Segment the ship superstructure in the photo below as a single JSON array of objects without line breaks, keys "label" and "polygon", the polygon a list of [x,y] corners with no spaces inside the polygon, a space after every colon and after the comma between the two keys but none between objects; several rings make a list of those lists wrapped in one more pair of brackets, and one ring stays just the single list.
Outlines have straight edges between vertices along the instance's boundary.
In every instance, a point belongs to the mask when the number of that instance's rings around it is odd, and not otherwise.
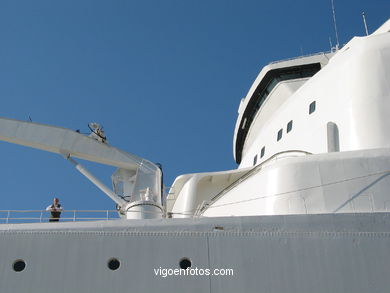
[{"label": "ship superstructure", "polygon": [[[172,188],[172,210],[174,214],[199,215],[212,217],[238,215],[312,214],[340,212],[383,212],[388,210],[390,182],[386,176],[382,177],[389,169],[389,155],[390,137],[387,132],[390,125],[389,111],[390,107],[390,59],[389,50],[390,46],[389,21],[370,36],[354,38],[340,50],[336,52],[318,54],[270,64],[261,71],[247,95],[240,103],[234,137],[234,155],[239,167],[236,171],[195,174],[178,177]],[[364,190],[371,182],[375,182],[370,190]]]},{"label": "ship superstructure", "polygon": [[262,70],[245,99],[241,102],[235,131],[234,146],[235,158],[240,167],[246,167],[260,163],[276,153],[288,150],[300,150],[315,154],[337,151],[349,151],[388,147],[390,143],[389,138],[386,134],[390,121],[387,113],[389,93],[388,89],[389,85],[389,34],[379,31],[367,37],[355,37],[335,54],[322,54],[269,65]]}]

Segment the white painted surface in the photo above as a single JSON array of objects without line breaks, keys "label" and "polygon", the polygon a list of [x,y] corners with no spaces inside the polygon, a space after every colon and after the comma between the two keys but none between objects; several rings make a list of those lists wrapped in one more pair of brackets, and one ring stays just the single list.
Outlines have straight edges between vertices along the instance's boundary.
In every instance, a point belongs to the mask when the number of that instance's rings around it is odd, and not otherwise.
[{"label": "white painted surface", "polygon": [[211,203],[202,215],[211,217],[224,216],[269,215],[296,214],[345,213],[374,212],[386,212],[386,204],[390,199],[389,191],[390,187],[390,149],[381,149],[314,155],[308,155],[303,157],[278,159],[267,164],[263,168],[259,167],[257,172],[253,172],[251,176],[233,188],[222,197]]},{"label": "white painted surface", "polygon": [[[268,71],[272,69],[319,62],[324,66],[319,72],[309,79],[298,79],[281,82],[271,92],[257,113],[250,127],[243,147],[242,160],[238,170],[252,168],[256,155],[259,169],[250,176],[236,184],[216,200],[212,199],[222,191],[212,190],[214,186],[198,190],[199,184],[194,182],[182,185],[173,184],[172,192],[176,193],[174,207],[175,213],[194,214],[197,209],[202,209],[201,215],[210,217],[221,216],[269,215],[282,214],[385,211],[386,202],[390,201],[390,183],[387,175],[390,170],[390,137],[388,133],[390,126],[390,33],[384,32],[364,37],[354,38],[340,50],[327,62],[328,55],[319,55],[271,64],[263,69],[254,83],[245,99],[241,101],[236,128],[235,138],[245,109],[256,88]],[[295,150],[317,155],[279,160],[281,152],[288,156]],[[309,115],[309,106],[314,101],[316,106],[314,112]],[[286,133],[288,121],[293,121],[292,131]],[[281,128],[283,133],[282,138],[277,142],[277,134]],[[194,200],[201,197],[207,201],[207,205]],[[185,207],[182,203],[191,199],[191,205]],[[260,152],[265,146],[265,155],[261,158]],[[208,174],[192,174],[191,178]],[[329,183],[327,178],[334,176],[333,180]],[[267,161],[277,155],[277,160]],[[336,183],[344,179],[348,181]]]},{"label": "white painted surface", "polygon": [[[36,293],[69,292],[97,293],[102,292],[209,292],[215,293],[244,292],[265,292],[269,293],[290,292],[387,292],[390,285],[389,271],[390,253],[385,253],[390,245],[390,214],[371,214],[277,216],[193,219],[139,220],[128,220],[113,222],[0,225],[0,292],[32,292]],[[181,276],[163,278],[154,275],[154,268],[179,268],[179,260],[184,257],[190,258],[193,268],[226,268],[235,270],[233,276]],[[17,259],[24,259],[27,265],[24,271],[17,273],[12,270],[12,264]],[[115,271],[108,270],[107,263],[113,256],[120,261],[120,268]]]}]

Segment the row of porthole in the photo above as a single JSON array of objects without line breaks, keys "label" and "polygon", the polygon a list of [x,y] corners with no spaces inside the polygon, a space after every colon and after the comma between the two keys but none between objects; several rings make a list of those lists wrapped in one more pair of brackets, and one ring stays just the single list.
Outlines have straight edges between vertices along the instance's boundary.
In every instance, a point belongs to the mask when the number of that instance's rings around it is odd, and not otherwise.
[{"label": "row of porthole", "polygon": [[[316,101],[313,101],[309,106],[309,115],[313,113],[316,109]],[[293,124],[293,120],[290,120],[287,124],[287,133],[288,133],[292,130]],[[283,133],[283,128],[279,130],[277,134],[277,141],[281,140]],[[264,157],[265,153],[265,146],[263,146],[261,150],[260,157],[260,159]],[[253,162],[254,167],[257,163],[257,156],[256,154],[253,161]]]},{"label": "row of porthole", "polygon": [[[15,261],[12,266],[14,271],[17,272],[22,272],[26,267],[26,263],[24,260],[20,259],[19,259]],[[120,262],[119,260],[115,258],[110,258],[107,263],[107,267],[111,270],[117,270],[120,266]]]},{"label": "row of porthole", "polygon": [[[21,259],[17,259],[13,264],[12,266],[14,271],[17,272],[22,272],[26,267],[26,263],[25,261]],[[119,269],[120,265],[120,261],[116,258],[110,258],[107,263],[107,267],[111,270],[115,271],[115,270]],[[190,268],[192,264],[190,259],[185,257],[181,259],[180,258],[179,265],[181,269],[185,269]]]}]

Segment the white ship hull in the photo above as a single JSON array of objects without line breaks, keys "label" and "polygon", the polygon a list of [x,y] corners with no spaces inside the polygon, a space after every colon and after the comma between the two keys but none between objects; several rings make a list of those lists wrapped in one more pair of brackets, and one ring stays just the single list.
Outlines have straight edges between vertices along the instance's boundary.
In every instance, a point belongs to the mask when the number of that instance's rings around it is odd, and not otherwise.
[{"label": "white ship hull", "polygon": [[[221,218],[149,220],[127,220],[111,222],[1,225],[0,292],[158,292],[319,292],[389,292],[390,280],[387,276],[390,268],[390,213],[364,214],[340,214],[273,216]],[[179,261],[184,257],[189,258],[193,268],[212,269],[226,268],[233,269],[234,274],[229,276],[156,276],[154,270],[161,268],[179,269]],[[26,268],[20,273],[13,271],[12,265],[16,258],[26,261]],[[120,261],[120,268],[112,272],[107,266],[108,260],[114,257]]]}]

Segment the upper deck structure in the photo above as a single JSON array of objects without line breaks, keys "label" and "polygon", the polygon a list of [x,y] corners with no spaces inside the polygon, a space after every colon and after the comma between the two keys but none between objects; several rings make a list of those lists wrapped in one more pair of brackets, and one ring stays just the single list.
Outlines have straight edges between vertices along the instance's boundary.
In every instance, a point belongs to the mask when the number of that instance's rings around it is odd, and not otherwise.
[{"label": "upper deck structure", "polygon": [[237,120],[234,133],[234,138],[233,151],[236,162],[240,165],[244,151],[251,146],[254,140],[257,135],[257,131],[271,118],[276,110],[297,90],[308,80],[325,66],[326,66],[329,60],[334,53],[330,52],[328,53],[322,53],[285,60],[271,63],[263,68],[249,90],[245,98],[240,101]]},{"label": "upper deck structure", "polygon": [[256,165],[281,152],[296,150],[307,153],[318,154],[336,151],[350,151],[389,147],[390,141],[387,130],[390,126],[389,104],[390,72],[388,65],[390,61],[389,47],[390,39],[390,25],[387,21],[382,27],[369,36],[355,37],[338,51],[297,58],[270,64],[263,68],[244,99],[240,103],[234,136],[233,150],[236,162],[243,168]]}]

